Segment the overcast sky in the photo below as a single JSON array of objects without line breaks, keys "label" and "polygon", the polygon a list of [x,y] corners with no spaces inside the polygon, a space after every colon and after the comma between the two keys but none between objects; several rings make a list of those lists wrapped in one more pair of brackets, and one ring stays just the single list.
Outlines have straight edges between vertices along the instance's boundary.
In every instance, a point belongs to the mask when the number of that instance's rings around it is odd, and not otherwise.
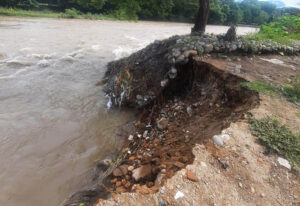
[{"label": "overcast sky", "polygon": [[[288,7],[295,7],[300,8],[300,0],[278,0],[280,1],[284,3],[286,3],[284,4]],[[263,1],[269,1],[267,0],[260,0]],[[269,0],[271,1],[273,0]]]},{"label": "overcast sky", "polygon": [[300,8],[300,0],[280,0],[286,4],[286,6],[291,6],[295,7]]}]

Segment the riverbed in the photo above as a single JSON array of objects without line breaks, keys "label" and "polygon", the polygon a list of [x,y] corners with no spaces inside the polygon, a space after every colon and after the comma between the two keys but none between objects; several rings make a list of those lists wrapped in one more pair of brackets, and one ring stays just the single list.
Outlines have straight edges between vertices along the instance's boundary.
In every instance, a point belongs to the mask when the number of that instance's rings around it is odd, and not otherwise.
[{"label": "riverbed", "polygon": [[[90,20],[46,19],[14,18],[0,17],[0,166],[0,204],[8,206],[32,206],[38,205],[49,206],[58,205],[69,195],[83,188],[89,182],[88,172],[95,164],[116,149],[119,140],[115,133],[118,127],[134,119],[133,112],[116,109],[112,111],[107,109],[106,102],[101,86],[95,86],[105,72],[106,64],[110,61],[124,57],[142,48],[157,39],[163,39],[176,34],[188,34],[192,25],[180,23],[152,22],[130,22]],[[207,33],[224,33],[228,28],[224,26],[208,26]],[[256,31],[256,29],[247,27],[240,27],[237,34],[244,34]]]}]

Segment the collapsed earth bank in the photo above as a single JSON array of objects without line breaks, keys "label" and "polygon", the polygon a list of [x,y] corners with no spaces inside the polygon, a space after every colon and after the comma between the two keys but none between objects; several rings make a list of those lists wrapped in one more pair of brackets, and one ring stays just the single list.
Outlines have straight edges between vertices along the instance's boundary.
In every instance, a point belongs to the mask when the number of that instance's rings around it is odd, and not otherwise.
[{"label": "collapsed earth bank", "polygon": [[[195,160],[191,149],[198,143],[209,143],[212,137],[219,134],[232,123],[244,117],[245,113],[259,104],[258,94],[240,85],[247,80],[202,61],[200,56],[207,55],[211,53],[240,53],[246,55],[250,53],[276,53],[297,54],[300,46],[288,47],[270,42],[263,42],[250,44],[240,37],[233,41],[225,41],[224,36],[206,35],[198,36],[176,36],[163,41],[157,41],[140,51],[131,55],[130,57],[109,63],[107,72],[104,78],[106,92],[109,99],[108,107],[133,107],[139,110],[138,120],[122,128],[124,141],[117,157],[112,161],[104,161],[100,163],[95,171],[94,185],[87,190],[75,194],[63,205],[92,205],[98,200],[109,198],[110,192],[136,192],[146,194],[154,193],[164,184],[165,180],[171,177],[178,171]],[[227,167],[226,162],[219,161],[222,167]],[[217,143],[222,146],[222,137]],[[211,144],[211,151],[215,148],[215,144]]]}]

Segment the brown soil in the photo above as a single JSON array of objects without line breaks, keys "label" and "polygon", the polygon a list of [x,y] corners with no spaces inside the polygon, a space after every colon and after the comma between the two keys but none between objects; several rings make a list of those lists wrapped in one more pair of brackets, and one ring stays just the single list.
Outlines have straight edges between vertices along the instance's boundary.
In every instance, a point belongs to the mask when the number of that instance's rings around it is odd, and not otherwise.
[{"label": "brown soil", "polygon": [[[249,111],[259,118],[269,115],[277,117],[294,131],[300,131],[300,117],[296,114],[300,108],[280,97],[270,97],[258,94],[241,87],[240,83],[246,80],[268,81],[275,84],[283,84],[300,72],[300,57],[285,57],[273,56],[263,57],[269,59],[274,58],[282,60],[286,65],[276,65],[265,61],[257,57],[242,57],[230,56],[226,59],[215,57],[196,58],[177,70],[183,72],[178,80],[173,82],[164,90],[159,98],[150,106],[142,111],[135,125],[135,129],[130,130],[134,136],[134,141],[127,141],[128,134],[122,148],[122,158],[118,165],[128,165],[137,168],[143,165],[151,166],[150,175],[136,182],[131,176],[132,172],[128,171],[126,175],[118,177],[110,175],[106,181],[111,182],[105,190],[113,195],[107,200],[100,199],[93,205],[160,205],[218,205],[222,206],[267,205],[300,205],[300,180],[298,175],[278,165],[276,155],[264,156],[264,148],[257,143],[256,139],[249,130],[245,115]],[[230,135],[230,139],[220,148],[213,143],[212,137],[222,133]],[[168,119],[168,129],[161,130],[157,128],[157,121],[163,118]],[[232,67],[240,64],[240,72],[236,73],[232,72]],[[158,175],[162,177],[161,184],[154,185]],[[179,191],[183,193],[183,197],[175,199],[175,195]],[[147,135],[142,137],[147,129]]]},{"label": "brown soil", "polygon": [[[147,124],[151,122],[151,138],[136,145],[130,144],[131,155],[124,159],[124,163],[137,167],[143,164],[151,164],[154,168],[151,176],[136,183],[130,177],[125,181],[130,183],[130,188],[116,187],[111,198],[105,201],[101,199],[94,205],[220,205],[224,206],[237,205],[279,205],[300,205],[300,197],[299,176],[278,165],[276,155],[265,156],[263,147],[258,144],[255,137],[251,135],[244,114],[249,111],[259,118],[269,115],[277,117],[294,131],[299,131],[300,117],[296,114],[300,108],[280,97],[270,97],[256,94],[244,89],[239,86],[244,79],[251,80],[269,81],[276,84],[283,84],[300,72],[300,59],[296,57],[290,57],[268,56],[269,59],[274,58],[282,60],[285,64],[294,66],[276,65],[262,60],[258,57],[239,57],[237,61],[235,57],[229,57],[225,60],[217,57],[207,57],[184,66],[186,71],[181,80],[175,83],[162,94],[162,98],[144,112],[142,118],[137,122],[139,134],[144,133]],[[222,148],[213,145],[212,136],[223,133],[229,134],[231,138]],[[168,129],[164,131],[157,130],[156,121],[163,116],[168,117],[169,121]],[[151,186],[157,175],[166,166],[166,173],[161,187]],[[239,74],[230,75],[232,65],[241,65],[242,69]],[[186,172],[191,172],[199,182],[190,181],[187,176]],[[185,196],[175,200],[175,195],[180,190]],[[191,116],[187,113],[187,109],[190,105],[192,110]],[[129,157],[136,158],[130,162]],[[124,191],[136,192],[130,194]],[[123,177],[117,179],[122,182]],[[136,138],[135,143],[140,141]]]},{"label": "brown soil", "polygon": [[[221,133],[223,129],[229,127],[230,123],[243,118],[244,114],[258,104],[258,94],[250,91],[240,86],[240,83],[246,80],[219,69],[210,64],[195,60],[191,60],[187,65],[181,65],[180,71],[184,71],[178,75],[180,78],[170,84],[163,92],[160,98],[156,100],[152,106],[142,112],[143,116],[139,120],[137,124],[137,131],[134,142],[129,144],[130,155],[127,155],[121,164],[130,165],[137,168],[143,165],[151,165],[151,175],[138,181],[134,181],[131,177],[131,171],[120,177],[111,177],[111,181],[114,185],[114,190],[118,192],[133,191],[144,193],[149,193],[156,192],[161,185],[155,185],[155,181],[159,173],[164,169],[163,178],[161,184],[167,179],[171,177],[179,170],[186,167],[189,164],[193,163],[195,157],[192,152],[193,147],[198,143],[207,144],[207,149],[211,151],[217,159],[218,154],[217,149],[213,144],[208,144],[208,140],[213,136]],[[162,118],[168,118],[168,128],[162,131],[156,127],[156,121]],[[147,138],[143,137],[139,139],[138,134],[143,135],[146,130],[148,133]]]}]

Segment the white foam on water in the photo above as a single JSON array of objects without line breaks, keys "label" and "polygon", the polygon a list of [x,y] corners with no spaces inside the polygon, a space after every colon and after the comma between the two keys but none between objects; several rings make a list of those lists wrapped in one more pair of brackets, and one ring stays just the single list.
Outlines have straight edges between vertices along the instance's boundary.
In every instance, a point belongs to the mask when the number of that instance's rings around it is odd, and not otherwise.
[{"label": "white foam on water", "polygon": [[50,62],[48,60],[44,59],[40,61],[39,61],[37,65],[41,67],[46,67],[50,66]]},{"label": "white foam on water", "polygon": [[119,46],[118,48],[114,49],[112,53],[115,55],[115,60],[123,58],[128,56],[135,51],[136,51],[136,49],[126,46]]},{"label": "white foam on water", "polygon": [[23,48],[18,51],[22,52],[29,52],[33,50],[34,49],[27,47],[29,48]]},{"label": "white foam on water", "polygon": [[7,55],[5,54],[6,53],[0,52],[0,59],[3,59],[7,57]]},{"label": "white foam on water", "polygon": [[155,37],[153,37],[153,40],[149,39],[139,39],[133,36],[124,35],[126,36],[124,37],[132,41],[133,41],[134,45],[127,46],[129,45],[123,46],[118,46],[115,50],[114,48],[113,53],[115,56],[115,60],[126,57],[137,51],[142,49],[148,45],[152,42],[154,41]]},{"label": "white foam on water", "polygon": [[93,45],[91,46],[92,50],[93,50],[97,51],[101,49],[101,45]]},{"label": "white foam on water", "polygon": [[62,57],[61,56],[60,60],[68,62],[70,62],[70,63],[74,61],[75,60],[72,56],[66,55]]},{"label": "white foam on water", "polygon": [[27,68],[17,70],[16,72],[7,76],[3,76],[1,77],[0,75],[0,80],[3,79],[3,80],[6,79],[11,79],[15,78],[20,75],[23,74],[25,74],[29,72],[30,71],[30,67],[25,67]]},{"label": "white foam on water", "polygon": [[31,66],[32,64],[32,62],[30,62],[25,59],[18,57],[14,57],[16,58],[9,59],[4,62],[9,66]]}]

